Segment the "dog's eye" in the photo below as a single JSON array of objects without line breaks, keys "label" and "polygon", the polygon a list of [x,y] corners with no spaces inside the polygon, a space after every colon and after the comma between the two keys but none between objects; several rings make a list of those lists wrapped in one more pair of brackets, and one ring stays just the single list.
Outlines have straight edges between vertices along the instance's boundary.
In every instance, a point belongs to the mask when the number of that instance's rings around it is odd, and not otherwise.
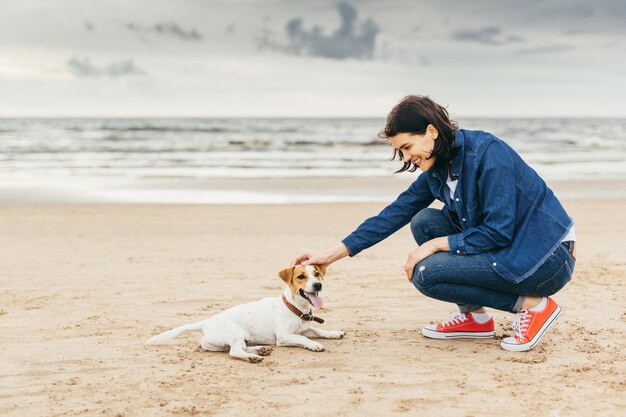
[{"label": "dog's eye", "polygon": [[305,279],[306,278],[305,275],[301,275],[303,274],[300,275],[296,278],[301,279]]},{"label": "dog's eye", "polygon": [[316,272],[314,275],[315,277],[319,277],[320,275],[320,274]]}]

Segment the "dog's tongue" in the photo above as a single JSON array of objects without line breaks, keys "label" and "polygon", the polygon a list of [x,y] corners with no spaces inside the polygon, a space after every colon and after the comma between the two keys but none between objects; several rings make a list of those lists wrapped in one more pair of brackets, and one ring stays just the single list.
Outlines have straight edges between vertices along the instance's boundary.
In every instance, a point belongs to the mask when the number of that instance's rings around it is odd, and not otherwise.
[{"label": "dog's tongue", "polygon": [[319,309],[323,307],[323,300],[316,294],[311,293],[307,294],[308,297],[314,306],[315,307]]}]

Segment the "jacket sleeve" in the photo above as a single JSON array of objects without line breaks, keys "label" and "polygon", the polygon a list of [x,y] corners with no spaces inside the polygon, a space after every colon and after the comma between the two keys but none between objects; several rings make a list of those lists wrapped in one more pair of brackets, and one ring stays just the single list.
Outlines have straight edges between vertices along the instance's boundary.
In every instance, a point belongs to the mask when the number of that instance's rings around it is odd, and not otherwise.
[{"label": "jacket sleeve", "polygon": [[354,256],[363,250],[370,247],[383,240],[410,222],[413,216],[423,209],[427,207],[434,201],[434,197],[431,192],[427,180],[427,174],[419,174],[419,177],[409,186],[407,190],[400,194],[395,201],[382,210],[378,215],[371,217],[364,221],[361,225],[342,241],[347,248],[351,256]]},{"label": "jacket sleeve", "polygon": [[460,233],[447,236],[451,255],[475,254],[503,247],[509,246],[513,239],[515,226],[516,194],[515,174],[513,161],[506,148],[500,142],[494,142],[487,147],[479,165],[478,186],[479,199],[483,214],[483,221],[479,226],[470,228]]}]

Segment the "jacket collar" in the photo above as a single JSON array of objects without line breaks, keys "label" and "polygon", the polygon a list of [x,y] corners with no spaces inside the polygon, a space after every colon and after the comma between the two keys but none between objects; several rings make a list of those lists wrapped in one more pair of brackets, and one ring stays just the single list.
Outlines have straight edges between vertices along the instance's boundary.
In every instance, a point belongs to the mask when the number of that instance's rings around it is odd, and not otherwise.
[{"label": "jacket collar", "polygon": [[464,134],[460,129],[455,132],[454,150],[456,151],[456,155],[454,156],[451,170],[453,175],[458,178],[460,177],[462,170],[463,163],[464,159],[464,154],[465,148],[464,144],[465,140],[464,138]]},{"label": "jacket collar", "polygon": [[[454,176],[458,179],[461,175],[464,157],[465,143],[464,135],[461,129],[460,129],[455,132],[455,137],[453,149],[455,150],[456,154],[453,158],[453,162],[451,167],[451,171]],[[433,177],[440,179],[444,181],[447,180],[448,176],[447,168],[444,164],[437,161],[433,169]]]}]

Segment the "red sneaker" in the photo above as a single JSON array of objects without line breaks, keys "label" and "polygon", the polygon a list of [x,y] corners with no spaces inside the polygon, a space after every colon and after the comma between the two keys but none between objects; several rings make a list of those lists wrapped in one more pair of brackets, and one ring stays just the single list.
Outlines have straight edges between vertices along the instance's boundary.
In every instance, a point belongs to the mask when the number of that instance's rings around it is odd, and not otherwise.
[{"label": "red sneaker", "polygon": [[426,337],[438,339],[467,338],[487,338],[494,337],[495,334],[493,318],[484,323],[477,323],[470,312],[464,313],[458,312],[450,314],[450,319],[436,325],[427,325],[423,327],[422,334]]},{"label": "red sneaker", "polygon": [[513,321],[514,336],[505,338],[501,342],[501,347],[508,351],[527,351],[536,345],[544,334],[554,323],[562,311],[561,307],[548,296],[545,308],[541,311],[521,310]]}]

